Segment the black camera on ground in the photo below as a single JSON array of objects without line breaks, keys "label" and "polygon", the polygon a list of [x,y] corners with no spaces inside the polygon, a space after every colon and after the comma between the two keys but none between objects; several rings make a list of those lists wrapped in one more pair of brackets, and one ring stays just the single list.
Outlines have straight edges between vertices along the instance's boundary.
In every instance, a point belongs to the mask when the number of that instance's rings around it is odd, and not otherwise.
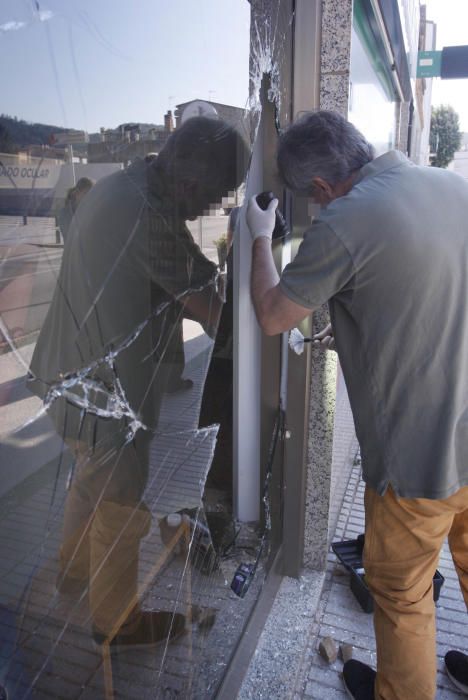
[{"label": "black camera on ground", "polygon": [[235,573],[231,584],[231,588],[238,597],[243,598],[247,592],[255,572],[255,564],[240,564]]}]

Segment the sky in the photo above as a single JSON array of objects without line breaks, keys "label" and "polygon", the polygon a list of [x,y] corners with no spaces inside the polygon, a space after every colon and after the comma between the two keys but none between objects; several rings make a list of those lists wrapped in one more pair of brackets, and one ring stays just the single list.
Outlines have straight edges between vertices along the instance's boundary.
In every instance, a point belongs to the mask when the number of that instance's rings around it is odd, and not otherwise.
[{"label": "sky", "polygon": [[[427,7],[427,19],[435,22],[437,26],[436,35],[436,50],[440,50],[446,46],[468,45],[468,0],[424,0]],[[432,102],[434,106],[441,104],[450,104],[460,116],[460,126],[462,131],[468,132],[468,79],[458,80],[443,80],[437,78],[432,81]]]},{"label": "sky", "polygon": [[8,67],[7,81],[2,80],[0,111],[27,120],[93,131],[131,121],[162,124],[164,112],[176,105],[196,98],[245,107],[248,97],[250,7],[246,0],[74,0],[2,0],[0,4],[0,65]]},{"label": "sky", "polygon": [[[243,107],[247,104],[248,94],[250,4],[245,0],[43,0],[2,0],[0,4],[0,65],[7,68],[7,79],[3,78],[0,111],[28,120],[93,131],[131,121],[163,123],[163,114],[177,104],[198,98]],[[437,49],[452,45],[468,44],[468,0],[425,0],[428,18],[437,23]],[[459,114],[462,131],[468,131],[468,80],[447,80],[433,79],[433,104],[450,103]]]}]

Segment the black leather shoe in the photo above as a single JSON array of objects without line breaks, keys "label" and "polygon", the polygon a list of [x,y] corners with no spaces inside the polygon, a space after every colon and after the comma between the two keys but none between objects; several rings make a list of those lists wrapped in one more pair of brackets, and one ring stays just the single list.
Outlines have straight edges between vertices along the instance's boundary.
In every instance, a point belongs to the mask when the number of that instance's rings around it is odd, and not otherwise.
[{"label": "black leather shoe", "polygon": [[465,694],[468,695],[468,656],[462,652],[451,650],[445,656],[445,663],[448,676],[455,686]]},{"label": "black leather shoe", "polygon": [[369,666],[357,660],[351,659],[344,664],[343,669],[343,679],[348,695],[355,700],[374,700],[375,696],[374,691],[376,672]]},{"label": "black leather shoe", "polygon": [[[122,630],[117,633],[110,642],[110,648],[119,650],[150,647],[159,645],[169,640],[170,643],[183,634],[185,630],[185,615],[163,611],[155,611],[153,612],[142,612],[138,626],[136,630],[129,634],[125,634]],[[109,638],[105,635],[93,627],[93,637],[94,641],[98,647],[102,646]]]}]

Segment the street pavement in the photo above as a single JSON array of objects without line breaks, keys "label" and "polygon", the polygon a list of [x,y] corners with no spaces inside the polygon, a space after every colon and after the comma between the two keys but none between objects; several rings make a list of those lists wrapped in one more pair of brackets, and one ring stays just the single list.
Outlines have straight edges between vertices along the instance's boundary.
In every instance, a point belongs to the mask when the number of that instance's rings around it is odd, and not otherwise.
[{"label": "street pavement", "polygon": [[[41,328],[52,298],[60,268],[63,251],[63,243],[57,243],[55,222],[53,218],[28,217],[26,225],[21,217],[12,217],[0,216],[0,311],[2,322],[2,335],[6,336],[4,326],[8,331],[8,337],[0,338],[0,350],[9,344],[9,337],[17,343],[23,343],[31,339]],[[218,212],[210,216],[200,217],[197,221],[188,223],[194,239],[209,259],[218,264],[217,250],[214,241],[227,232],[227,216]]]},{"label": "street pavement", "polygon": [[25,226],[21,217],[9,217],[1,216],[0,221],[0,311],[2,322],[2,338],[0,347],[4,350],[12,340],[16,343],[24,342],[40,329],[51,301],[63,254],[63,246],[56,243],[55,222],[50,218],[29,218]]}]

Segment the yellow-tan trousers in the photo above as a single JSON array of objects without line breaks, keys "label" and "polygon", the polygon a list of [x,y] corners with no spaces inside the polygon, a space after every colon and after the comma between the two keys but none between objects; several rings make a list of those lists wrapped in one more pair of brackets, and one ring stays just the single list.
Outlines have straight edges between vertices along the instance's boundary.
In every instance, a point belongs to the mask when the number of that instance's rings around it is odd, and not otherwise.
[{"label": "yellow-tan trousers", "polygon": [[365,497],[366,528],[363,558],[367,581],[375,601],[374,620],[377,650],[377,676],[375,690],[375,700],[434,700],[436,693],[436,641],[435,608],[433,600],[433,577],[438,564],[441,547],[447,536],[465,602],[468,608],[468,487],[464,487],[448,498],[439,500],[419,498],[397,498],[390,486],[382,497],[366,486]]}]

